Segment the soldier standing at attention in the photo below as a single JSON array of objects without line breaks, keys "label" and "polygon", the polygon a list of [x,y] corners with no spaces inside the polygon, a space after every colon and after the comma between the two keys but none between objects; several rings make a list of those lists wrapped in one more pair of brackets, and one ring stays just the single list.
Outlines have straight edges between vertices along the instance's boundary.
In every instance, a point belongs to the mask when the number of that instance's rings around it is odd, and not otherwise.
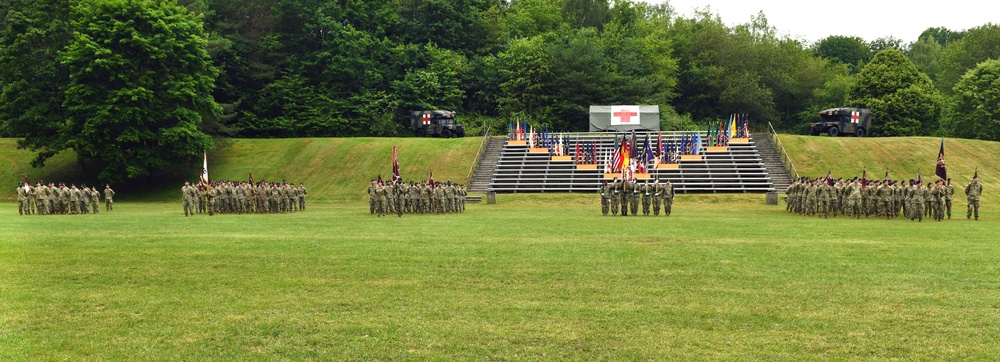
[{"label": "soldier standing at attention", "polygon": [[653,205],[653,212],[654,216],[658,216],[660,214],[660,210],[663,199],[662,195],[664,188],[660,183],[658,178],[655,178],[652,186],[653,190],[652,201]]},{"label": "soldier standing at attention", "polygon": [[979,181],[978,176],[978,172],[976,172],[973,179],[970,184],[966,187],[965,192],[968,198],[967,220],[968,219],[973,216],[974,211],[975,220],[979,221],[979,213],[980,199],[982,191],[982,186]]},{"label": "soldier standing at attention", "polygon": [[90,188],[83,184],[80,193],[80,202],[81,214],[85,214],[89,213],[89,206],[91,197]]},{"label": "soldier standing at attention", "polygon": [[39,181],[36,185],[35,190],[35,197],[37,205],[36,206],[37,214],[42,215],[47,215],[48,206],[48,191],[47,186]]},{"label": "soldier standing at attention", "polygon": [[673,204],[675,194],[674,189],[670,181],[668,179],[664,186],[663,198],[664,202],[664,211],[666,216],[670,216],[672,211],[672,202]]},{"label": "soldier standing at attention", "polygon": [[621,185],[618,179],[614,178],[610,187],[611,191],[610,198],[610,204],[611,212],[613,216],[617,216],[620,204],[621,190]]},{"label": "soldier standing at attention", "polygon": [[628,200],[629,206],[632,210],[632,216],[639,215],[639,196],[642,192],[639,182],[634,179],[631,181],[632,187],[632,199]]},{"label": "soldier standing at attention", "polygon": [[76,184],[71,184],[69,192],[69,201],[70,201],[68,210],[70,214],[76,214],[80,213],[79,207],[80,205],[80,197],[81,195],[79,189],[74,185]]},{"label": "soldier standing at attention", "polygon": [[609,209],[609,199],[610,187],[605,179],[601,185],[599,189],[599,193],[601,198],[601,205],[602,215],[607,216]]},{"label": "soldier standing at attention", "polygon": [[115,209],[115,190],[111,190],[111,185],[104,185],[104,211],[110,211]]},{"label": "soldier standing at attention", "polygon": [[650,212],[650,204],[653,190],[651,189],[653,188],[649,183],[648,178],[644,183],[641,188],[642,210],[644,216],[648,216]]},{"label": "soldier standing at attention", "polygon": [[193,208],[193,200],[191,200],[191,193],[190,189],[192,188],[189,182],[185,181],[185,183],[182,189],[182,195],[183,207],[185,216],[189,216],[189,213],[193,213],[192,206]]},{"label": "soldier standing at attention", "polygon": [[97,214],[99,212],[100,194],[100,192],[95,188],[97,187],[91,187],[91,202],[90,202],[93,214]]},{"label": "soldier standing at attention", "polygon": [[620,216],[628,216],[628,212],[630,196],[631,191],[630,182],[626,182],[623,178],[621,188],[621,201],[620,199],[621,207],[621,211]]},{"label": "soldier standing at attention", "polygon": [[944,187],[945,188],[944,197],[944,206],[946,207],[947,217],[949,219],[951,218],[952,210],[952,200],[954,193],[954,189],[951,184],[951,180],[949,177]]},{"label": "soldier standing at attention", "polygon": [[307,190],[302,182],[301,181],[297,190],[297,194],[299,203],[299,209],[303,211],[305,210],[305,201],[307,193]]}]

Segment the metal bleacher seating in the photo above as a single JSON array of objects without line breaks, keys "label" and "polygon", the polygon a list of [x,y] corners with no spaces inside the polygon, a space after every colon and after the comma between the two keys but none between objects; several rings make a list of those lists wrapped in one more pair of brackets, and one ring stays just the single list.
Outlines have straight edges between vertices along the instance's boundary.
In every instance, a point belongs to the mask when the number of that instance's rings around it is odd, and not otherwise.
[{"label": "metal bleacher seating", "polygon": [[[515,193],[522,192],[596,192],[604,178],[604,165],[609,155],[614,152],[616,137],[622,138],[624,133],[562,133],[564,144],[568,145],[568,156],[574,156],[578,142],[582,150],[588,145],[596,145],[598,162],[597,170],[578,169],[573,161],[553,161],[549,153],[529,153],[529,146],[506,144],[493,174],[490,187],[497,192]],[[730,144],[727,152],[704,153],[706,145],[703,138],[701,145],[702,161],[683,161],[677,169],[651,169],[649,173],[663,182],[668,179],[678,193],[762,193],[775,190],[754,143]],[[662,132],[663,142],[679,143],[682,136],[690,136],[695,132]],[[637,133],[637,147],[641,151],[647,133]],[[649,133],[649,137],[655,148],[659,133]]]}]

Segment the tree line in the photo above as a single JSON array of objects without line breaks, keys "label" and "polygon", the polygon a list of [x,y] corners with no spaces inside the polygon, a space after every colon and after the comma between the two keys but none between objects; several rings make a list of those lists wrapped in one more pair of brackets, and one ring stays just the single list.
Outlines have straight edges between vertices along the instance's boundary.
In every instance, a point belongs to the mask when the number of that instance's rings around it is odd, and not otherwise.
[{"label": "tree line", "polygon": [[82,161],[97,162],[103,180],[129,179],[195,157],[212,146],[215,137],[406,136],[409,109],[453,109],[473,132],[485,125],[504,127],[511,118],[556,130],[587,131],[590,104],[659,104],[666,129],[697,129],[735,113],[748,114],[758,126],[770,122],[777,130],[803,134],[822,109],[841,106],[869,107],[876,116],[872,135],[941,135],[1000,140],[996,107],[1000,102],[1000,27],[990,24],[962,31],[930,27],[912,43],[889,37],[869,42],[856,37],[832,36],[813,43],[779,34],[762,12],[742,24],[730,26],[709,10],[682,17],[668,4],[653,5],[638,1],[578,0],[179,0],[0,0],[0,135],[21,138],[19,145],[37,152],[36,166],[63,150],[74,149]]}]

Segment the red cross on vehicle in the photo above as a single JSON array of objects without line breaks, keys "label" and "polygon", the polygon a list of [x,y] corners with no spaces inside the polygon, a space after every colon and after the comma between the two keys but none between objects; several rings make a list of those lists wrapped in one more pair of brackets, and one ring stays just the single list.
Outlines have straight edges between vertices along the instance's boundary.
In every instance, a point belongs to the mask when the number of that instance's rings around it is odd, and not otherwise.
[{"label": "red cross on vehicle", "polygon": [[430,125],[431,123],[431,117],[429,113],[425,113],[422,118],[423,122],[423,125]]},{"label": "red cross on vehicle", "polygon": [[852,111],[851,120],[851,122],[855,124],[859,123],[860,117],[860,112],[856,111]]},{"label": "red cross on vehicle", "polygon": [[638,113],[629,111],[624,109],[623,109],[618,112],[611,114],[615,117],[620,117],[621,121],[621,123],[630,123],[630,118],[638,115]]}]

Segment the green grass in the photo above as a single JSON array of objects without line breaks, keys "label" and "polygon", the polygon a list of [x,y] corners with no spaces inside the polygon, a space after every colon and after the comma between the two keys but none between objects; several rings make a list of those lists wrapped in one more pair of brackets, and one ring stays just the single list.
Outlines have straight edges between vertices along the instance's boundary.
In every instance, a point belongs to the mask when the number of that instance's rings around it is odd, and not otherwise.
[{"label": "green grass", "polygon": [[[938,180],[934,173],[941,139],[932,137],[913,137],[867,138],[781,135],[780,138],[799,173],[804,176],[821,177],[832,171],[834,177],[859,178],[867,167],[868,178],[881,180],[888,169],[890,178],[901,180],[913,179],[919,171],[924,181]],[[945,142],[945,158],[949,176],[956,187],[956,195],[964,196],[963,191],[977,169],[984,187],[984,200],[994,200],[996,181],[1000,174],[1000,142],[947,138]]]},{"label": "green grass", "polygon": [[594,196],[578,195],[499,195],[499,205],[471,205],[464,215],[370,218],[365,204],[354,202],[311,203],[308,212],[283,215],[224,215],[184,218],[179,203],[120,203],[114,213],[84,216],[17,217],[14,204],[0,204],[0,350],[0,360],[565,360],[816,359],[989,360],[1000,350],[1000,251],[996,207],[985,204],[984,221],[951,220],[942,223],[874,220],[819,219],[787,215],[781,207],[762,205],[762,195],[680,196],[673,217],[601,218]]}]

